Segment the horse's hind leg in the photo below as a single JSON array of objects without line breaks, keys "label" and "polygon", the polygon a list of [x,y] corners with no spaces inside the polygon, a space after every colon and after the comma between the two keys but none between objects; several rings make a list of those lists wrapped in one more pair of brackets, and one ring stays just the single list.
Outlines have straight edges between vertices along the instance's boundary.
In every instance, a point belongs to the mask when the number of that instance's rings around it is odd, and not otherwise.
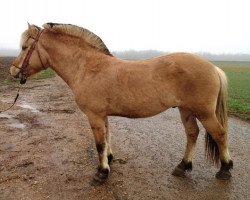
[{"label": "horse's hind leg", "polygon": [[221,166],[220,171],[216,173],[216,178],[225,180],[230,179],[231,175],[230,171],[233,167],[233,163],[231,159],[229,154],[227,140],[228,140],[227,136],[227,132],[218,121],[216,115],[214,114],[209,117],[204,118],[206,119],[201,119],[202,124],[206,130],[209,138],[206,145],[207,145],[207,156],[210,157],[213,162],[217,163],[219,158],[221,162]]},{"label": "horse's hind leg", "polygon": [[106,116],[100,116],[92,113],[88,113],[87,115],[94,135],[96,146],[98,152],[99,160],[99,164],[98,171],[96,174],[94,179],[99,182],[102,182],[106,180],[110,171],[110,169],[108,161],[108,150],[107,133],[107,129],[105,125],[106,120]]},{"label": "horse's hind leg", "polygon": [[176,167],[172,173],[172,175],[178,176],[185,177],[185,172],[189,170],[192,170],[192,161],[194,154],[195,150],[195,146],[199,132],[199,129],[197,124],[196,119],[191,112],[185,109],[181,108],[179,108],[180,113],[182,122],[184,126],[187,138],[187,142],[185,154],[180,164]]},{"label": "horse's hind leg", "polygon": [[113,154],[111,146],[111,135],[109,129],[108,118],[107,116],[105,120],[106,134],[106,138],[108,147],[107,151],[108,159],[108,164],[110,164],[112,162],[113,158]]}]

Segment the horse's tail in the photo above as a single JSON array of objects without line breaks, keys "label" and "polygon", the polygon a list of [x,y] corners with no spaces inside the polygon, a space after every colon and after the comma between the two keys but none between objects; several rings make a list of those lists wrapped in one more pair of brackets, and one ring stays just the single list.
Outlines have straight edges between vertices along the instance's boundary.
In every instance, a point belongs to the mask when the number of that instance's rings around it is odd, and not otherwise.
[{"label": "horse's tail", "polygon": [[[216,69],[218,73],[220,81],[220,88],[217,100],[216,109],[216,115],[219,122],[225,130],[227,134],[227,78],[225,74],[220,68],[216,67]],[[219,150],[217,144],[208,132],[206,132],[205,144],[206,146],[206,157],[212,161],[215,165],[218,165],[219,161]]]}]

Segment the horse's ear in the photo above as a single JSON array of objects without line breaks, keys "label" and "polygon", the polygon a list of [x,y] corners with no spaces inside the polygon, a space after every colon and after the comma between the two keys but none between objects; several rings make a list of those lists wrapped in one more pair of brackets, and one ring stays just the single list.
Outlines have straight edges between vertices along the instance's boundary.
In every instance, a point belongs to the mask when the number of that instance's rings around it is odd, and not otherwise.
[{"label": "horse's ear", "polygon": [[39,27],[35,25],[30,25],[28,22],[28,32],[29,36],[35,38],[40,30],[40,28]]}]

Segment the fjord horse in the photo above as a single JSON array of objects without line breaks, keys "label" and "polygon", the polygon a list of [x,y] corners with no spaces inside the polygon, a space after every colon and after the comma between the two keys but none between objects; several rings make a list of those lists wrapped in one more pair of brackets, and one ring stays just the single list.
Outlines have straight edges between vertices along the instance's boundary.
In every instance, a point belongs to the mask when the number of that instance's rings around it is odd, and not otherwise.
[{"label": "fjord horse", "polygon": [[185,154],[181,162],[174,170],[172,174],[178,176],[185,176],[185,172],[192,169],[192,161],[194,154],[195,146],[199,130],[196,119],[200,121],[206,130],[206,155],[216,164],[221,160],[221,166],[215,177],[219,179],[229,179],[231,175],[230,170],[233,166],[228,149],[227,114],[226,104],[227,88],[227,79],[223,71],[209,62],[192,54],[184,53],[175,53],[146,60],[134,61],[122,60],[113,56],[100,38],[88,30],[74,25],[65,24],[45,23],[43,29],[30,24],[28,28],[21,36],[21,46],[22,50],[13,63],[10,70],[13,76],[21,79],[21,83],[25,83],[26,78],[50,66],[68,85],[72,89],[77,105],[86,114],[93,132],[100,161],[95,179],[99,181],[106,180],[110,171],[109,165],[112,161],[113,157],[111,146],[111,138],[108,128],[108,116],[120,116],[132,118],[149,117],[164,111],[172,107],[178,107],[187,137],[187,144]]}]

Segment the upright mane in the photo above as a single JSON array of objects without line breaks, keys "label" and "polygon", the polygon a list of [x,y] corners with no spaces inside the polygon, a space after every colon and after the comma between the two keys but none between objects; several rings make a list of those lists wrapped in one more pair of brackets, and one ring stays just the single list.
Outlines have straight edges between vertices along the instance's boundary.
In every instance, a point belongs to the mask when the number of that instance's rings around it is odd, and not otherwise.
[{"label": "upright mane", "polygon": [[73,36],[84,39],[84,40],[92,46],[104,53],[108,55],[112,55],[104,43],[101,39],[101,38],[96,35],[92,32],[87,29],[81,27],[75,26],[77,25],[65,24],[51,23],[47,23],[42,26],[46,29],[48,29],[54,32],[66,34],[72,36]]}]

